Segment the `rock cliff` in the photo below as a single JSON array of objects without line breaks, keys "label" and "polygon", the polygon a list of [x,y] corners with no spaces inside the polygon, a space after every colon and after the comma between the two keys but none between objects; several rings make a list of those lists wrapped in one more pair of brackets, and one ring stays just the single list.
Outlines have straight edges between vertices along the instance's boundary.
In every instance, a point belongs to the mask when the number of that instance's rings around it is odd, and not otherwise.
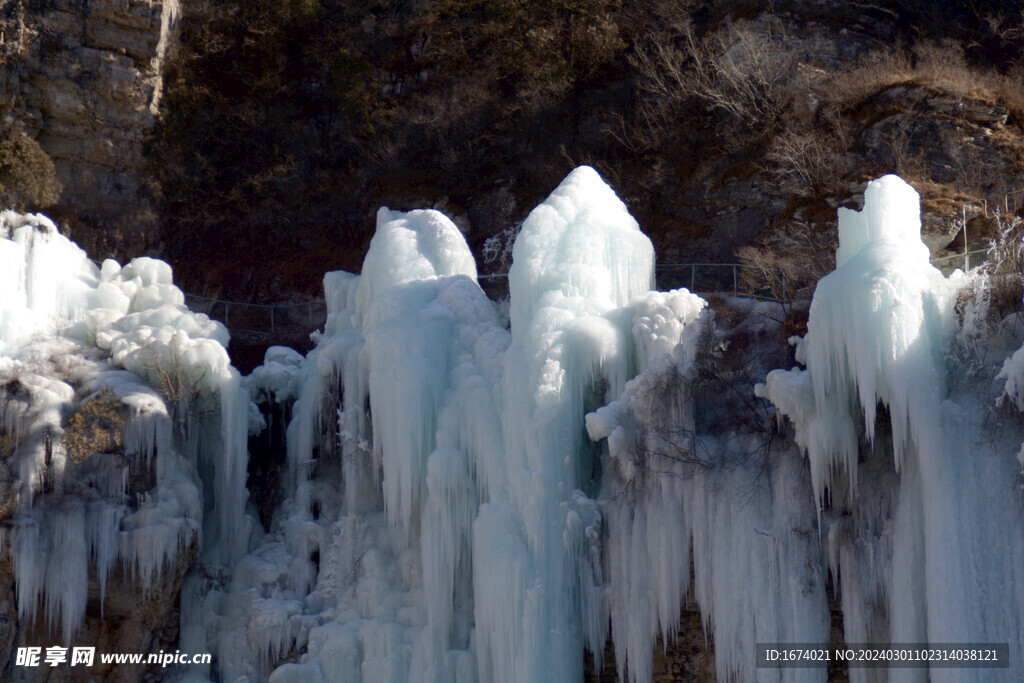
[{"label": "rock cliff", "polygon": [[18,1],[0,9],[0,112],[8,129],[29,134],[51,156],[64,189],[60,204],[50,212],[67,225],[77,241],[95,256],[137,254],[155,246],[158,219],[151,185],[144,176],[143,139],[154,124],[161,93],[161,69],[168,47],[173,43],[178,12],[178,0],[55,0],[48,2]]},{"label": "rock cliff", "polygon": [[[585,0],[562,3],[434,0],[400,4],[365,0],[271,3],[233,0],[224,3],[183,5],[180,50],[168,61],[164,110],[149,149],[161,195],[166,252],[188,290],[215,297],[267,301],[318,293],[320,271],[359,268],[378,209],[440,208],[462,228],[485,271],[502,271],[504,253],[526,211],[577,164],[592,164],[608,177],[655,244],[661,262],[736,262],[746,246],[790,255],[800,243],[806,247],[797,260],[816,264],[808,282],[830,269],[836,206],[858,207],[866,180],[897,171],[922,193],[926,235],[936,256],[951,242],[962,252],[962,224],[975,217],[970,249],[988,244],[996,201],[1008,217],[1020,206],[1019,173],[1024,155],[1024,94],[1013,66],[1020,58],[1021,18],[992,2],[950,7],[945,16],[930,3],[712,0],[620,2]],[[274,243],[272,268],[262,246]]]}]

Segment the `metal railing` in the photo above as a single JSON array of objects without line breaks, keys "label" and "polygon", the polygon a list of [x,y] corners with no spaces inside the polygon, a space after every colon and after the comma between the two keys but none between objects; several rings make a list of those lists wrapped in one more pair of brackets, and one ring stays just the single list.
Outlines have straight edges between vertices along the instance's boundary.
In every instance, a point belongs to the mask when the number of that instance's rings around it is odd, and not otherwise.
[{"label": "metal railing", "polygon": [[[685,264],[658,264],[655,269],[656,285],[658,289],[665,290],[683,287],[698,293],[731,293],[737,295],[741,294],[762,297],[771,297],[767,284],[752,290],[745,283],[757,278],[742,277],[745,269],[755,271],[759,270],[746,264],[732,263],[687,263]],[[493,299],[500,299],[508,296],[507,273],[480,275],[478,280],[482,289]]]},{"label": "metal railing", "polygon": [[[684,287],[694,293],[730,293],[734,295],[746,295],[771,298],[771,291],[767,284],[751,288],[749,283],[757,280],[758,269],[749,265],[736,263],[691,263],[687,264],[658,264],[655,268],[656,283],[659,290],[668,290]],[[754,277],[743,276],[745,271],[754,273]]]},{"label": "metal railing", "polygon": [[[300,336],[323,327],[327,314],[326,304],[323,299],[265,304],[231,301],[186,293],[186,303],[191,310],[204,313],[226,325],[233,336],[251,343],[263,343],[293,336]],[[741,296],[778,300],[767,282],[756,267],[738,263],[681,263],[677,264],[658,264],[655,269],[657,287],[662,290],[684,287],[699,294],[726,293]],[[931,260],[946,276],[956,268],[973,269],[985,262],[988,250],[981,249]],[[482,274],[478,279],[481,288],[494,300],[508,296],[508,273]],[[795,293],[787,290],[784,279],[781,286],[783,300]],[[752,287],[748,284],[759,280],[763,283]]]},{"label": "metal railing", "polygon": [[949,275],[953,271],[958,268],[967,271],[978,267],[986,261],[989,249],[977,249],[965,253],[957,254],[939,258],[932,259],[931,263],[945,275]]},{"label": "metal railing", "polygon": [[211,318],[224,323],[234,338],[254,343],[303,335],[323,327],[327,316],[326,302],[322,299],[299,302],[286,302],[265,304],[231,301],[185,293],[185,303],[193,311],[205,313]]}]

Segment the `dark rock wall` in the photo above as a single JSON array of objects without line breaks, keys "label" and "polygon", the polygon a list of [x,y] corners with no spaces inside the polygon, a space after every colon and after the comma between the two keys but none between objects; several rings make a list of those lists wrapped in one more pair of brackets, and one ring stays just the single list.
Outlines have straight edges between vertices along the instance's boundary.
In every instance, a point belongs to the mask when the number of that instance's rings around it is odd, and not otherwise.
[{"label": "dark rock wall", "polygon": [[153,188],[146,178],[143,141],[155,122],[161,93],[161,70],[166,49],[173,41],[179,0],[53,0],[49,2],[23,2],[0,21],[8,48],[0,72],[0,104],[10,126],[33,137],[53,160],[64,191],[59,205],[47,211],[70,228],[73,237],[95,257],[139,255],[156,246],[158,221]]}]

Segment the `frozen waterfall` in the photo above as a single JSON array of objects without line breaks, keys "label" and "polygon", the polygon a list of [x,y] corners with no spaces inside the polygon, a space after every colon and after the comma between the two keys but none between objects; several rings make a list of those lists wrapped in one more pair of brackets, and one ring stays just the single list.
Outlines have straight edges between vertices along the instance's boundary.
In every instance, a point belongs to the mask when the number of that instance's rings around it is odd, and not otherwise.
[{"label": "frozen waterfall", "polygon": [[[807,336],[798,342],[798,356],[807,369],[774,370],[757,390],[794,423],[795,440],[808,459],[830,573],[839,586],[847,643],[1010,643],[1010,661],[1020,663],[1024,648],[1019,619],[1024,601],[1020,559],[1024,549],[1024,526],[1019,489],[1020,467],[1014,458],[1021,430],[1019,420],[997,425],[990,413],[999,396],[998,364],[984,358],[1021,332],[1017,313],[989,332],[957,326],[956,298],[970,305],[970,286],[958,271],[948,281],[929,262],[929,253],[920,240],[919,196],[908,184],[893,175],[869,184],[863,213],[840,209],[837,269],[819,282],[812,304]],[[1017,675],[1005,670],[916,667],[890,671],[893,680],[1013,680]],[[870,669],[851,668],[851,680],[870,680]]]},{"label": "frozen waterfall", "polygon": [[[721,680],[824,681],[828,669],[758,666],[758,644],[1009,643],[1011,668],[849,668],[850,680],[1016,680],[1024,652],[1024,506],[1020,495],[1024,457],[1024,332],[1019,315],[984,317],[983,279],[958,273],[946,278],[928,262],[916,191],[892,175],[869,184],[861,213],[840,208],[837,268],[816,286],[804,337],[785,338],[795,304],[654,290],[654,249],[624,205],[592,168],[576,168],[524,222],[514,245],[507,310],[480,290],[474,257],[456,224],[437,211],[381,211],[361,273],[332,272],[323,277],[329,316],[309,355],[273,346],[260,367],[244,378],[229,364],[225,327],[187,309],[167,263],[147,258],[95,265],[46,218],[0,212],[0,542],[15,573],[18,616],[73,644],[95,584],[100,604],[116,569],[149,590],[178,563],[192,563],[181,590],[180,650],[214,653],[214,664],[173,672],[186,680],[517,682],[585,679],[584,651],[600,664],[610,639],[619,679],[645,682],[656,676],[656,652],[678,637],[683,606],[696,606]],[[246,489],[248,436],[281,435],[279,479],[265,527]],[[101,432],[82,432],[83,419],[101,424]]]},{"label": "frozen waterfall", "polygon": [[246,438],[250,401],[225,351],[228,338],[224,326],[185,308],[183,295],[171,282],[171,268],[162,261],[141,257],[122,267],[111,259],[96,266],[45,217],[0,212],[0,445],[4,462],[3,523],[0,536],[14,568],[19,618],[31,624],[42,607],[49,627],[69,644],[85,613],[91,576],[99,584],[101,610],[108,578],[117,565],[147,591],[180,554],[201,544],[207,561],[229,565],[247,549],[245,504]]}]

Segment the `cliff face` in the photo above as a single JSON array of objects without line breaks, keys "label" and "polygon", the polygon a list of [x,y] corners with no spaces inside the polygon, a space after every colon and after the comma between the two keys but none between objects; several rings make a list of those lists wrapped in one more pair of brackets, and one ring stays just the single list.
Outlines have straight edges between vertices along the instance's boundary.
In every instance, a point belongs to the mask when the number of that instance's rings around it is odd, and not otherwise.
[{"label": "cliff face", "polygon": [[[87,609],[73,643],[96,648],[97,652],[155,653],[160,650],[172,651],[178,643],[179,597],[185,574],[197,555],[198,539],[194,539],[185,551],[160,575],[158,583],[143,590],[135,577],[130,576],[121,568],[117,568],[106,581],[105,600],[100,594],[99,585],[94,576],[89,582]],[[32,667],[14,666],[17,647],[47,647],[60,644],[60,638],[48,628],[42,615],[34,621],[18,620],[16,591],[12,566],[6,559],[0,566],[0,658],[4,663],[0,671],[6,680],[33,683],[66,679],[67,671],[55,672],[48,666]],[[103,680],[142,680],[147,668],[146,664],[105,664],[97,659],[89,674]]]},{"label": "cliff face", "polygon": [[[179,4],[181,0],[13,0],[0,9],[0,135],[11,126],[30,134],[53,159],[64,188],[62,203],[50,212],[94,258],[155,254],[171,260],[187,290],[234,299],[282,300],[319,291],[319,272],[359,267],[377,208],[440,208],[455,219],[487,272],[508,268],[502,258],[527,210],[578,163],[600,167],[637,216],[663,262],[744,261],[745,246],[783,255],[805,244],[801,257],[818,276],[829,269],[836,206],[857,206],[867,179],[898,171],[921,192],[927,240],[937,255],[951,242],[962,252],[964,221],[974,219],[970,249],[987,244],[997,202],[1010,215],[1020,206],[1019,172],[1024,162],[1024,91],[1012,65],[1020,60],[1021,19],[990,1],[943,15],[924,2],[856,4],[794,0],[766,5],[738,0],[627,3],[581,0],[550,8],[550,3],[428,0],[411,4],[361,0],[267,3],[250,0]],[[263,255],[266,242],[276,243],[272,268]]]},{"label": "cliff face", "polygon": [[76,240],[96,256],[136,254],[155,247],[157,222],[153,193],[144,176],[143,139],[154,123],[161,92],[161,70],[166,50],[173,40],[179,0],[54,0],[50,2],[18,2],[0,16],[4,63],[0,76],[0,105],[8,127],[33,137],[52,158],[64,189],[60,204],[51,213],[68,225]]},{"label": "cliff face", "polygon": [[[616,187],[666,263],[744,260],[744,247],[791,256],[798,246],[816,276],[830,270],[837,205],[858,206],[867,180],[898,171],[922,193],[926,234],[937,256],[951,242],[962,252],[964,218],[980,220],[968,237],[987,243],[996,202],[1013,214],[1024,153],[1024,93],[1013,65],[1020,60],[1021,19],[990,1],[951,9],[945,16],[927,2],[846,3],[800,0],[759,3],[740,0],[523,2],[426,0],[412,4],[361,0],[278,3],[234,0],[221,3],[189,3],[182,8],[181,50],[168,62],[166,99],[150,152],[161,194],[166,253],[188,290],[232,299],[283,300],[302,292],[316,297],[321,271],[359,268],[378,209],[438,208],[456,220],[486,272],[508,268],[502,257],[528,209],[576,165],[592,164]],[[263,255],[267,242],[275,243],[272,268]]]}]

